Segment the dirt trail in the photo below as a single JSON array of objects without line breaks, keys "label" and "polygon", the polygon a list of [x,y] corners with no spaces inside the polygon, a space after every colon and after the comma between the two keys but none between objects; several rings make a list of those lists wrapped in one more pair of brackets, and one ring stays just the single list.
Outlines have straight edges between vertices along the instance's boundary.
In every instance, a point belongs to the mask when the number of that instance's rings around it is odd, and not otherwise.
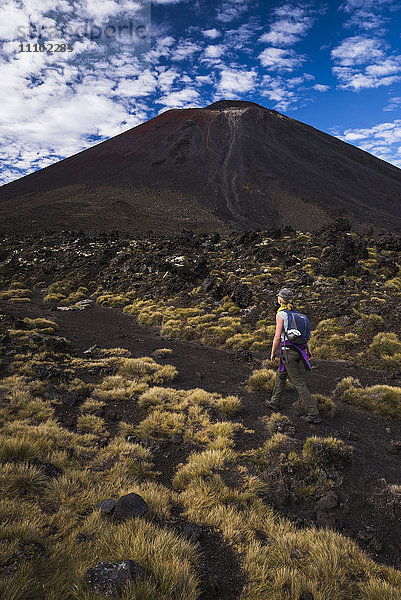
[{"label": "dirt trail", "polygon": [[[186,389],[199,387],[226,395],[235,394],[241,398],[242,409],[236,420],[255,433],[239,434],[236,439],[236,450],[243,450],[259,446],[267,437],[267,430],[259,418],[271,412],[263,404],[266,395],[247,393],[243,385],[252,371],[252,365],[237,363],[234,352],[207,347],[197,343],[161,338],[158,328],[139,325],[134,317],[123,313],[120,309],[103,308],[95,304],[92,308],[81,311],[53,311],[45,305],[39,292],[33,292],[32,303],[23,305],[0,302],[0,311],[18,317],[44,317],[56,321],[59,326],[58,334],[68,338],[79,353],[95,344],[105,348],[122,347],[128,349],[134,357],[151,354],[158,348],[171,348],[174,353],[160,362],[173,364],[178,370],[179,374],[172,386]],[[345,534],[353,536],[366,525],[372,526],[384,549],[380,552],[374,553],[368,548],[363,547],[372,554],[375,560],[401,568],[401,533],[396,524],[372,508],[363,495],[372,491],[378,479],[383,478],[390,484],[399,484],[399,457],[388,454],[386,450],[390,440],[401,440],[401,422],[388,421],[365,411],[339,403],[334,417],[324,419],[322,424],[313,426],[300,422],[298,409],[292,405],[297,396],[295,390],[289,390],[282,411],[290,417],[296,429],[296,436],[302,440],[311,435],[337,436],[354,446],[354,462],[352,467],[346,471],[343,484],[338,491],[340,497],[349,499],[350,511],[342,516],[342,529]],[[322,361],[313,359],[314,368],[308,375],[308,384],[311,391],[330,395],[339,378],[351,375],[358,377],[363,385],[378,383],[400,384],[399,379],[388,381],[380,373],[353,367],[334,361]],[[157,468],[164,464],[167,468],[165,475],[170,481],[177,463],[185,459],[185,453],[178,451],[177,458],[171,464],[161,461]],[[296,517],[297,505],[285,511],[290,517]],[[349,441],[350,431],[357,439]]]}]

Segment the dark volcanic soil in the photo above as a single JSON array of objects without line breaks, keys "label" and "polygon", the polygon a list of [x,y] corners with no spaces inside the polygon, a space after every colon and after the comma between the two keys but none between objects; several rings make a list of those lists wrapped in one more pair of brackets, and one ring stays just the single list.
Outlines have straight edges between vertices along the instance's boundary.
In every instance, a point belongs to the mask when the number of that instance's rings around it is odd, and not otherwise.
[{"label": "dark volcanic soil", "polygon": [[[254,433],[241,433],[236,436],[236,451],[258,447],[269,435],[260,418],[271,411],[263,406],[265,395],[247,393],[243,385],[253,370],[254,365],[238,363],[233,352],[214,349],[197,343],[163,339],[156,328],[138,325],[135,318],[115,309],[101,307],[95,304],[92,308],[81,311],[53,311],[44,305],[39,292],[34,292],[31,304],[20,306],[0,301],[0,312],[17,317],[44,317],[56,321],[59,326],[58,334],[70,340],[79,355],[94,344],[106,348],[124,347],[130,350],[132,356],[150,355],[158,348],[172,348],[173,354],[157,361],[172,364],[177,367],[179,374],[172,387],[188,389],[198,387],[214,392],[240,395],[243,409],[236,419]],[[289,389],[282,411],[290,417],[296,429],[295,437],[302,440],[311,435],[337,436],[354,447],[354,464],[345,471],[343,483],[335,490],[339,497],[338,529],[358,542],[375,560],[401,568],[401,534],[400,525],[371,500],[379,480],[384,478],[388,484],[400,484],[400,457],[386,452],[390,440],[401,440],[401,422],[387,420],[339,402],[334,417],[324,418],[321,425],[305,425],[299,418],[299,408],[293,404],[297,392]],[[400,378],[389,381],[380,372],[347,367],[345,363],[314,359],[308,382],[311,391],[330,395],[339,379],[350,375],[358,377],[363,385],[379,383],[401,384]],[[224,549],[224,542],[217,541],[218,533],[205,529],[200,543],[205,557],[205,569],[210,568],[214,574],[213,544],[218,543],[218,552],[222,559],[217,577],[221,589],[217,596],[222,600],[235,600],[244,582],[239,573],[237,561],[229,548]],[[167,442],[155,454],[155,468],[162,473],[160,481],[169,486],[178,463],[185,461],[192,448]],[[302,523],[302,519],[311,517],[298,503],[278,508],[293,520]],[[135,422],[139,416],[126,407],[120,417],[129,422]],[[64,417],[69,413],[74,416],[75,408],[63,407]],[[174,527],[184,521],[177,514]],[[111,432],[116,423],[109,422]],[[375,541],[367,544],[372,535]]]}]

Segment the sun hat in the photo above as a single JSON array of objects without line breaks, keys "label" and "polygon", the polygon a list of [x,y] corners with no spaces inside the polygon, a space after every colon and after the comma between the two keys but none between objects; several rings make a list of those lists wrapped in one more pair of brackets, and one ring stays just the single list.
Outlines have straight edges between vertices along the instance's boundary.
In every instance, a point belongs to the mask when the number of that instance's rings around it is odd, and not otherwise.
[{"label": "sun hat", "polygon": [[282,288],[277,295],[277,297],[281,297],[284,300],[291,300],[293,297],[293,292],[288,288]]}]

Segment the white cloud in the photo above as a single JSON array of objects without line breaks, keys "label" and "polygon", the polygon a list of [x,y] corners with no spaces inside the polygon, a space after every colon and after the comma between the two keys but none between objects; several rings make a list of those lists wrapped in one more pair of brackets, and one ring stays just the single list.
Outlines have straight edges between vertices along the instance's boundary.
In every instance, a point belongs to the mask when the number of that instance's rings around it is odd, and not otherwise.
[{"label": "white cloud", "polygon": [[220,75],[220,80],[217,85],[218,92],[224,95],[231,94],[235,94],[236,95],[248,92],[254,89],[256,84],[257,72],[253,70],[236,70],[228,68],[222,68]]},{"label": "white cloud", "polygon": [[314,84],[316,85],[312,86],[314,90],[321,92],[325,92],[329,90],[329,86],[324,84]]},{"label": "white cloud", "polygon": [[261,95],[266,97],[274,103],[272,108],[284,112],[288,110],[297,108],[302,101],[302,96],[303,90],[307,88],[307,83],[314,79],[312,75],[305,73],[297,77],[290,77],[274,76],[267,74],[263,76],[260,88]]},{"label": "white cloud", "polygon": [[178,91],[173,91],[160,98],[157,101],[158,104],[163,104],[165,108],[185,108],[189,106],[198,106],[199,94],[196,90],[189,88],[185,88]]},{"label": "white cloud", "polygon": [[392,13],[400,8],[399,0],[346,0],[339,8],[350,16],[345,23],[346,28],[353,28],[365,31],[374,31],[379,30],[390,21],[390,17],[385,15],[385,11]]},{"label": "white cloud", "polygon": [[399,145],[401,141],[401,118],[390,122],[380,123],[369,128],[363,128],[347,129],[341,134],[336,134],[337,137],[362,149],[369,152],[382,159],[401,168],[401,159],[399,156]]},{"label": "white cloud", "polygon": [[250,0],[223,0],[220,7],[217,8],[217,13],[216,18],[220,21],[226,23],[230,22],[238,18],[245,12],[248,10],[250,4]]},{"label": "white cloud", "polygon": [[338,46],[332,50],[331,55],[333,59],[339,64],[343,66],[350,66],[362,64],[370,61],[381,60],[384,56],[384,52],[381,47],[383,42],[380,39],[361,36],[354,36],[344,39]]},{"label": "white cloud", "polygon": [[379,76],[386,76],[398,73],[401,71],[401,56],[392,56],[394,57],[389,57],[377,64],[369,65],[366,68],[366,72],[368,75]]},{"label": "white cloud", "polygon": [[209,38],[211,39],[215,39],[221,35],[221,32],[214,28],[206,30],[204,30],[203,33],[204,36]]},{"label": "white cloud", "polygon": [[188,1],[186,0],[152,0],[152,3],[161,5],[176,4],[183,1]]},{"label": "white cloud", "polygon": [[400,80],[401,74],[401,55],[386,55],[387,45],[382,39],[375,37],[371,38],[364,36],[355,36],[344,39],[338,46],[332,50],[331,55],[336,65],[332,68],[333,74],[340,80],[340,87],[357,91],[364,88],[375,88],[390,85]]},{"label": "white cloud", "polygon": [[262,65],[270,70],[275,70],[290,71],[301,65],[306,59],[305,57],[297,54],[292,50],[286,49],[269,47],[263,50],[258,57]]},{"label": "white cloud", "polygon": [[333,67],[333,74],[337,76],[340,82],[340,87],[346,89],[351,89],[355,91],[358,91],[364,88],[377,88],[383,86],[387,86],[401,80],[401,75],[397,75],[382,77],[370,75],[362,72],[355,72],[351,69],[347,67]]},{"label": "white cloud", "polygon": [[218,58],[223,54],[225,50],[225,46],[223,45],[210,45],[205,48],[205,49],[204,53],[207,58]]},{"label": "white cloud", "polygon": [[201,52],[201,47],[200,45],[189,40],[184,39],[179,42],[178,46],[174,48],[171,53],[171,59],[175,61],[182,61],[187,59],[197,52]]},{"label": "white cloud", "polygon": [[120,97],[122,96],[138,98],[148,96],[155,91],[158,84],[158,81],[154,74],[147,69],[136,78],[122,79],[113,92],[113,95]]},{"label": "white cloud", "polygon": [[272,22],[268,31],[260,37],[260,41],[271,44],[275,46],[289,46],[293,45],[302,39],[313,25],[315,21],[314,17],[308,14],[310,7],[295,6],[288,3],[277,8],[273,11],[273,15],[277,20]]},{"label": "white cloud", "polygon": [[226,46],[238,52],[240,49],[244,49],[253,55],[255,46],[254,39],[261,29],[261,26],[255,18],[251,17],[250,19],[239,26],[225,31],[224,40]]},{"label": "white cloud", "polygon": [[389,112],[397,109],[401,107],[401,96],[396,96],[398,97],[390,97],[389,102],[387,106],[383,108],[383,111]]}]

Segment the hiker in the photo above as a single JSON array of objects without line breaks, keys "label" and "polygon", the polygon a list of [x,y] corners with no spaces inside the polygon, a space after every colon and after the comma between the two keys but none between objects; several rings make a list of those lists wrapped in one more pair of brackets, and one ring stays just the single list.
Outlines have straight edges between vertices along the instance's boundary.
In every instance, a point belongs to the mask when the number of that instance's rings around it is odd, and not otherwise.
[{"label": "hiker", "polygon": [[279,306],[276,316],[276,330],[271,352],[270,360],[274,361],[276,350],[281,341],[280,356],[280,366],[276,373],[274,389],[271,399],[264,403],[273,410],[278,410],[288,377],[298,392],[307,410],[307,414],[300,417],[304,422],[315,424],[322,421],[317,407],[310,394],[305,382],[305,371],[311,369],[309,360],[312,356],[308,341],[298,344],[288,339],[288,334],[294,333],[293,340],[298,336],[300,342],[307,340],[310,335],[308,325],[303,339],[300,330],[289,327],[289,315],[294,327],[294,313],[300,315],[291,302],[293,297],[293,292],[287,288],[282,288],[277,295]]}]

